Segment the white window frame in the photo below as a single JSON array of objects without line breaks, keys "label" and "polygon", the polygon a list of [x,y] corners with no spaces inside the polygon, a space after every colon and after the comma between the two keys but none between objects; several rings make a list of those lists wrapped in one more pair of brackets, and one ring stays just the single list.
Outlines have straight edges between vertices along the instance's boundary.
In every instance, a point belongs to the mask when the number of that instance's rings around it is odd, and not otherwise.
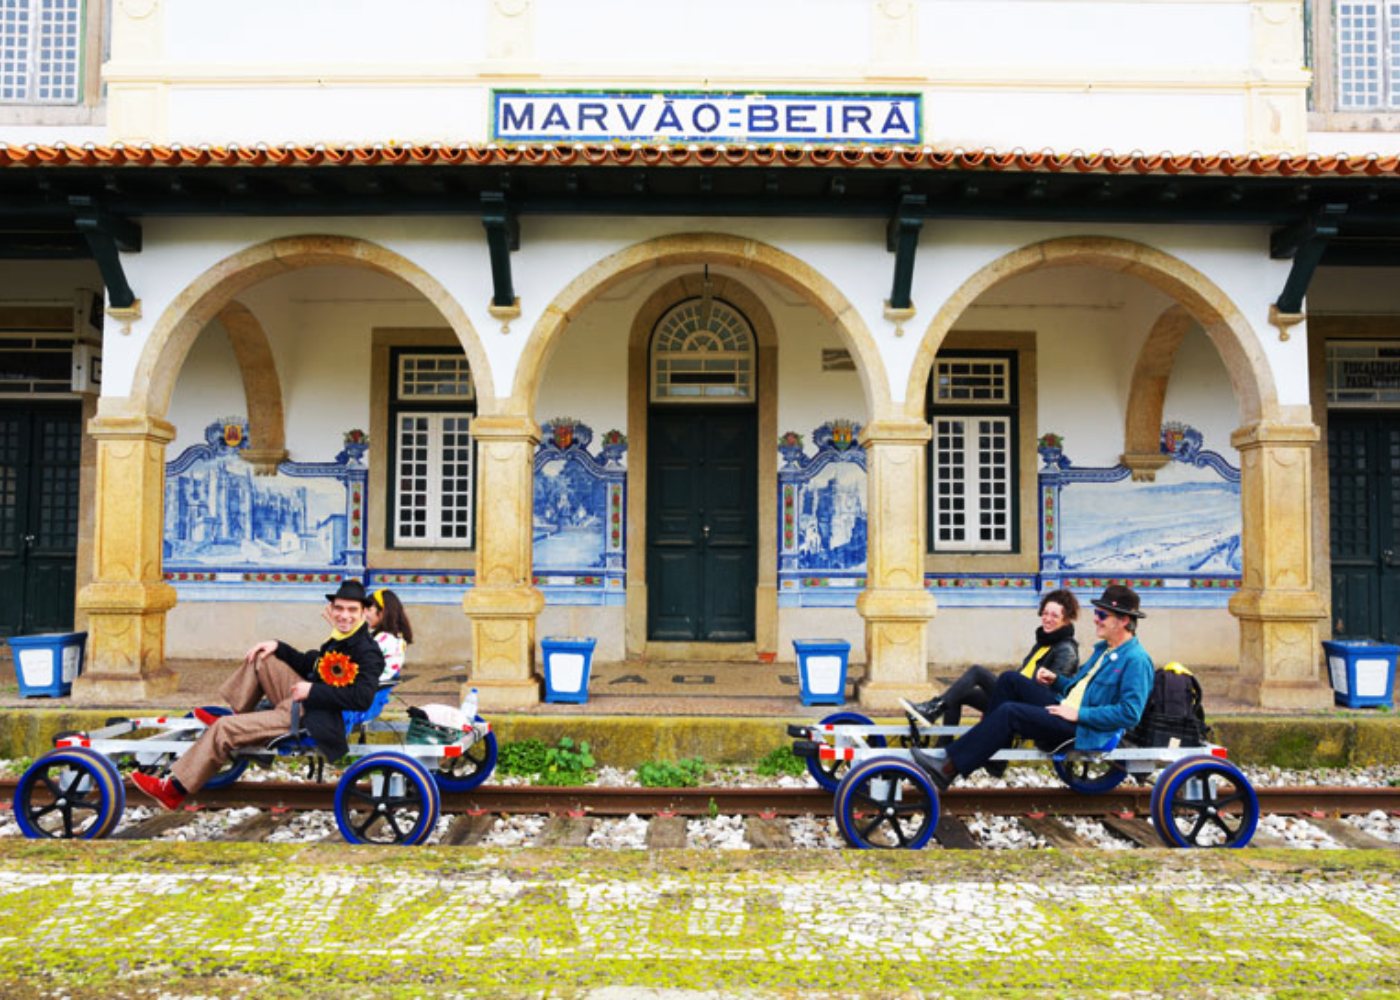
[{"label": "white window frame", "polygon": [[[932,429],[928,459],[929,552],[936,554],[1014,553],[1019,545],[1020,498],[1016,472],[1019,464],[1017,366],[1014,352],[951,352],[936,359],[930,384],[929,419]],[[1003,443],[991,457],[980,440],[987,432],[999,436]],[[949,433],[959,433],[963,439],[954,464],[949,463],[952,453],[946,446]]]},{"label": "white window frame", "polygon": [[[393,351],[389,426],[392,439],[392,459],[389,470],[390,514],[386,545],[393,549],[474,549],[475,540],[475,446],[468,429],[474,413],[474,389],[466,362],[456,351],[405,348]],[[405,377],[413,364],[430,359],[460,361],[461,378],[447,380],[429,391],[426,387],[432,384]],[[405,452],[408,447],[422,447],[426,453],[423,469],[406,468]],[[423,442],[407,440],[409,433],[425,435]],[[421,430],[407,427],[407,420],[423,424]],[[465,450],[464,458],[449,457],[450,453]],[[452,515],[465,510],[465,520]],[[404,533],[416,525],[420,533]],[[450,425],[458,420],[464,424],[458,429]],[[465,484],[448,488],[448,482]]]},{"label": "white window frame", "polygon": [[[660,318],[653,331],[649,367],[649,398],[654,403],[681,404],[752,404],[755,399],[756,371],[756,341],[752,326],[742,312],[724,300],[697,297],[677,303]],[[676,364],[701,367],[693,370],[697,373],[733,374],[733,382],[705,382],[679,383],[672,381]],[[722,343],[743,340],[743,346],[726,348]]]},{"label": "white window frame", "polygon": [[[88,0],[0,0],[0,106],[70,106],[82,104],[85,98],[86,47],[88,39]],[[45,21],[46,16],[55,13],[63,17],[61,32],[66,35],[62,63],[53,67],[45,67],[44,41],[54,38],[53,20]],[[39,94],[40,89],[53,86],[52,77],[71,74],[71,80],[59,82],[57,94]],[[25,34],[24,38],[16,37],[22,23]]]}]

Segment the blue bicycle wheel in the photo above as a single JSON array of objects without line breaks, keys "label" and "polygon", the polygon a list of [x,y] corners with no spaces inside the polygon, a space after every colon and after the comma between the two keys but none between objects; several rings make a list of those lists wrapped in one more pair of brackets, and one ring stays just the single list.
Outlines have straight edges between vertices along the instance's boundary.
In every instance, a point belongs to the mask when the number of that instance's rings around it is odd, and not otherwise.
[{"label": "blue bicycle wheel", "polygon": [[[485,738],[476,742],[460,756],[452,758],[442,758],[433,772],[433,777],[441,791],[453,793],[470,791],[485,782],[494,770],[498,756],[498,747],[495,733],[488,733]],[[485,721],[478,715],[474,721]]]},{"label": "blue bicycle wheel", "polygon": [[1244,848],[1256,830],[1260,813],[1258,797],[1250,782],[1236,766],[1220,758],[1198,755],[1181,759],[1164,770],[1154,786],[1152,801],[1152,816],[1158,835],[1169,848]]},{"label": "blue bicycle wheel", "polygon": [[940,815],[939,796],[931,781],[917,765],[897,757],[875,757],[863,761],[852,768],[841,781],[836,793],[834,809],[838,827],[847,843],[856,849],[922,849],[932,837]]},{"label": "blue bicycle wheel", "polygon": [[[809,773],[819,786],[828,791],[835,792],[850,765],[848,761],[840,760],[822,760],[816,756],[806,758],[806,765]],[[857,725],[866,726],[873,725],[872,719],[855,712],[838,712],[823,718],[819,725]],[[885,737],[876,735],[868,738],[867,743],[873,747],[886,747]],[[828,735],[817,733],[814,738],[821,742],[831,742]]]},{"label": "blue bicycle wheel", "polygon": [[108,835],[119,821],[125,806],[124,786],[115,766],[104,755],[85,748],[67,748],[48,752],[29,766],[19,780],[13,800],[13,810],[16,821],[24,835],[32,839],[100,839]]},{"label": "blue bicycle wheel", "polygon": [[425,766],[414,758],[401,753],[386,751],[365,756],[347,769],[337,785],[334,801],[334,815],[342,836],[351,844],[391,844],[411,846],[423,843],[434,831],[439,814],[440,800],[437,786]]}]

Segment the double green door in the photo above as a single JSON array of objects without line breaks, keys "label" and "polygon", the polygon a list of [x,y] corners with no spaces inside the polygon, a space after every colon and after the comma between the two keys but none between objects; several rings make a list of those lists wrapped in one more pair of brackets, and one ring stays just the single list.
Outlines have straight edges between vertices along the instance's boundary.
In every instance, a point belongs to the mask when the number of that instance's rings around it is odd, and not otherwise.
[{"label": "double green door", "polygon": [[742,642],[754,640],[757,534],[756,499],[757,495],[756,426],[752,407],[678,407],[652,409],[648,424],[647,513],[648,638],[658,641]]},{"label": "double green door", "polygon": [[70,630],[73,624],[82,429],[80,405],[76,403],[0,404],[0,636]]},{"label": "double green door", "polygon": [[1400,641],[1400,413],[1353,413],[1333,411],[1329,415],[1328,442],[1330,478],[1332,596],[1332,631],[1337,638],[1369,638],[1391,642]]}]

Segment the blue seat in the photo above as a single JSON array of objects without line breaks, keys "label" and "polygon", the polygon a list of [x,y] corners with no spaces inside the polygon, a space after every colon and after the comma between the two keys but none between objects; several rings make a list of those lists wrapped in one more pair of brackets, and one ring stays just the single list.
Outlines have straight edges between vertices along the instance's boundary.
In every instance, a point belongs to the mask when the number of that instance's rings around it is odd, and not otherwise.
[{"label": "blue seat", "polygon": [[[289,733],[278,737],[268,747],[283,756],[316,752],[316,744],[302,723],[300,702],[293,702]],[[347,737],[353,734],[356,729],[379,717],[386,706],[398,682],[398,678],[380,685],[370,706],[362,711],[345,710],[342,714],[345,722]]]}]

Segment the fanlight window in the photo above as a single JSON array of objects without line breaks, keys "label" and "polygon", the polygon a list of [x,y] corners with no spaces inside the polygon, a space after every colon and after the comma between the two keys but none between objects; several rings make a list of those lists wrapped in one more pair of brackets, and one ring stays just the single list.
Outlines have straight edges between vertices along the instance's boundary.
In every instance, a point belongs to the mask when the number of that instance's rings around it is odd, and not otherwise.
[{"label": "fanlight window", "polygon": [[695,298],[678,304],[662,317],[656,328],[652,346],[651,401],[682,402],[751,402],[754,397],[754,337],[748,321],[733,307],[717,299]]}]

